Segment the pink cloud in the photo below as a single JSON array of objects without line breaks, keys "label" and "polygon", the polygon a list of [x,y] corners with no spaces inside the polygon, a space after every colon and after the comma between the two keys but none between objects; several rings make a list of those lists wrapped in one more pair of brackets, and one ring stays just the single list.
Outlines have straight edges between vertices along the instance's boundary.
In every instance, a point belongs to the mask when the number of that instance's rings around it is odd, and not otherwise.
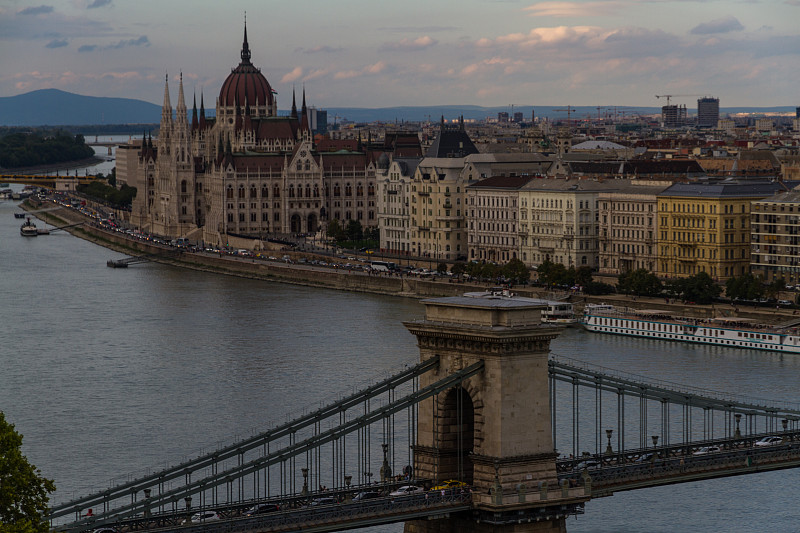
[{"label": "pink cloud", "polygon": [[365,75],[378,74],[384,71],[387,67],[386,62],[380,61],[374,64],[365,66],[360,70],[350,70],[337,72],[334,76],[334,79],[340,80],[341,79],[349,79]]},{"label": "pink cloud", "polygon": [[540,2],[522,9],[529,12],[531,16],[544,17],[574,17],[597,16],[606,16],[615,14],[622,8],[629,4],[619,1],[610,0],[606,1],[575,2],[563,1],[558,1]]},{"label": "pink cloud", "polygon": [[298,66],[288,73],[283,76],[280,81],[282,83],[291,83],[296,81],[302,77],[303,73],[303,68]]},{"label": "pink cloud", "polygon": [[405,38],[396,43],[387,43],[383,45],[382,49],[387,50],[402,50],[413,51],[420,50],[431,47],[439,43],[437,40],[429,36],[425,35],[412,40],[412,39]]}]

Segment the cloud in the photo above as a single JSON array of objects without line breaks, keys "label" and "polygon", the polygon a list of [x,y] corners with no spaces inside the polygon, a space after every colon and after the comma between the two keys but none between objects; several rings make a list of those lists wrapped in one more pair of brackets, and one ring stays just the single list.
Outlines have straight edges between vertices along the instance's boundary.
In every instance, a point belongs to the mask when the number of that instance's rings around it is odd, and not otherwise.
[{"label": "cloud", "polygon": [[522,9],[529,12],[531,16],[544,17],[574,17],[597,16],[606,16],[615,14],[625,7],[629,7],[629,4],[621,1],[611,0],[600,1],[580,2],[558,1],[541,2]]},{"label": "cloud", "polygon": [[49,49],[64,47],[68,45],[68,41],[64,39],[55,39],[49,42],[44,46],[47,48],[51,48]]},{"label": "cloud", "polygon": [[401,33],[436,33],[440,32],[460,30],[461,28],[453,26],[424,26],[420,27],[410,26],[397,26],[393,27],[382,27],[377,29],[380,31],[394,32]]},{"label": "cloud", "polygon": [[122,40],[116,43],[102,46],[98,45],[83,45],[78,48],[78,52],[87,52],[120,49],[135,46],[151,46],[147,36],[141,36],[135,39]]},{"label": "cloud", "polygon": [[785,4],[793,6],[800,7],[800,0],[785,0]]},{"label": "cloud", "polygon": [[374,64],[366,66],[359,70],[350,70],[337,72],[334,76],[334,79],[338,80],[349,79],[366,75],[371,75],[378,74],[384,71],[387,65],[382,60]]},{"label": "cloud", "polygon": [[427,35],[411,40],[406,38],[394,43],[385,43],[381,48],[381,50],[386,51],[394,50],[399,51],[415,51],[424,49],[437,45],[438,41]]},{"label": "cloud", "polygon": [[297,81],[303,75],[303,71],[302,67],[296,67],[290,72],[286,74],[281,78],[280,83],[291,83]]},{"label": "cloud", "polygon": [[702,23],[690,30],[690,34],[700,35],[724,33],[743,30],[744,28],[737,18],[729,15],[706,23]]},{"label": "cloud", "polygon": [[324,68],[320,68],[322,69],[317,69],[308,73],[304,78],[303,76],[303,81],[308,81],[323,77],[330,73],[330,69]]},{"label": "cloud", "polygon": [[320,45],[310,48],[305,48],[299,47],[294,50],[308,54],[323,53],[334,53],[343,51],[343,47],[333,47],[326,45]]},{"label": "cloud", "polygon": [[100,7],[106,6],[111,4],[112,0],[94,0],[92,3],[87,6],[87,9],[99,8]]},{"label": "cloud", "polygon": [[34,15],[50,13],[54,11],[53,6],[41,5],[36,7],[29,7],[22,10],[17,13],[20,15]]}]

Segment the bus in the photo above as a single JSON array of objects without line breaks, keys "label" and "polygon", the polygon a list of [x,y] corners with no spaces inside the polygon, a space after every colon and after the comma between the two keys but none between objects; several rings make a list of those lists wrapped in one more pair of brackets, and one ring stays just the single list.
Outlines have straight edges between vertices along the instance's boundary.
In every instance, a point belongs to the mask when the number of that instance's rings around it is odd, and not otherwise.
[{"label": "bus", "polygon": [[371,261],[370,264],[372,270],[379,271],[388,272],[396,270],[396,265],[394,262],[382,261]]}]

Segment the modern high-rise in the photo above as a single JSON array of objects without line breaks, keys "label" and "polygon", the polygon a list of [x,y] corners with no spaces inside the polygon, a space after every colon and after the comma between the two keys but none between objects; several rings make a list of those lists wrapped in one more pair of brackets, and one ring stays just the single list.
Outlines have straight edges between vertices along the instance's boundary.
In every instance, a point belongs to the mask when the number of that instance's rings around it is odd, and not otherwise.
[{"label": "modern high-rise", "polygon": [[669,128],[682,126],[686,123],[687,113],[686,105],[682,106],[671,104],[672,105],[662,106],[662,122],[663,126]]},{"label": "modern high-rise", "polygon": [[719,98],[705,97],[697,100],[698,118],[697,126],[703,128],[713,128],[717,127],[719,116]]}]

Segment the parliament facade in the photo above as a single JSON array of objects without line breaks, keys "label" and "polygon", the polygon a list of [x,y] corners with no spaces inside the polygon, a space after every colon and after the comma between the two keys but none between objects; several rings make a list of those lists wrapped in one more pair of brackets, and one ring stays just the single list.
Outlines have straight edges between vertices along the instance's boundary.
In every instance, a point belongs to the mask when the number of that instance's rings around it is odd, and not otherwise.
[{"label": "parliament facade", "polygon": [[344,225],[355,219],[365,227],[377,226],[375,179],[377,161],[393,157],[399,138],[388,134],[381,145],[373,146],[353,140],[339,141],[323,138],[315,139],[310,124],[304,89],[299,112],[294,95],[290,115],[279,116],[275,92],[259,68],[253,66],[245,27],[240,62],[223,83],[217,100],[215,117],[207,117],[202,94],[199,113],[194,99],[190,120],[184,96],[182,76],[174,115],[166,82],[160,129],[157,140],[143,137],[136,164],[129,164],[124,180],[139,189],[132,208],[131,222],[144,230],[167,237],[181,236],[210,243],[226,244],[228,235],[263,239],[270,234],[316,232],[335,218]]}]

